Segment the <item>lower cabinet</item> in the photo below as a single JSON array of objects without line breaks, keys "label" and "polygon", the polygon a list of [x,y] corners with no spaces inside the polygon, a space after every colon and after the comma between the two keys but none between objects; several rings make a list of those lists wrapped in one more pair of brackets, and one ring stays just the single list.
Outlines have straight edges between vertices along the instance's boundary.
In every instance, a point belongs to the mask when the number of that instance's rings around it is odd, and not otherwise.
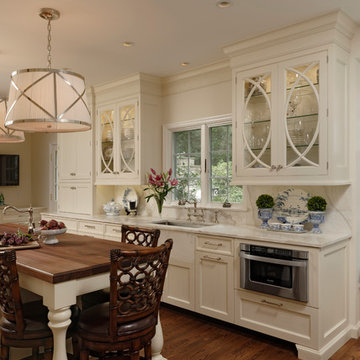
[{"label": "lower cabinet", "polygon": [[196,292],[195,296],[196,302],[196,311],[202,314],[226,321],[230,322],[234,322],[234,292],[233,269],[233,257],[231,256],[216,254],[209,252],[196,251],[195,263],[196,277],[195,286]]},{"label": "lower cabinet", "polygon": [[80,182],[72,183],[67,183],[63,182],[59,184],[59,192],[58,211],[60,212],[82,214],[92,214],[92,188],[91,183],[78,183]]},{"label": "lower cabinet", "polygon": [[318,341],[318,309],[282,299],[282,298],[266,296],[261,294],[244,290],[236,290],[235,295],[235,323],[240,326],[278,337],[291,342],[309,347],[314,347]]},{"label": "lower cabinet", "polygon": [[121,225],[105,224],[104,229],[104,238],[108,240],[121,241]]},{"label": "lower cabinet", "polygon": [[161,230],[159,244],[163,244],[167,238],[172,238],[174,242],[170,257],[164,288],[162,299],[162,301],[185,309],[195,311],[195,296],[194,291],[195,287],[194,280],[194,265],[195,235],[190,233],[185,233],[177,231],[165,231]]}]

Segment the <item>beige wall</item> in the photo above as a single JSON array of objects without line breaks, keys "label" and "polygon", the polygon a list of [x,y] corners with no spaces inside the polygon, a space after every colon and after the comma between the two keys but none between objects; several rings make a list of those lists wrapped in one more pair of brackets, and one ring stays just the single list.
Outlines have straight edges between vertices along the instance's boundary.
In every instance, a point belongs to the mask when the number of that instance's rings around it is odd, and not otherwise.
[{"label": "beige wall", "polygon": [[49,196],[49,185],[50,171],[49,167],[50,163],[50,144],[57,144],[57,134],[48,134],[39,133],[35,134],[32,134],[32,146],[31,150],[32,154],[31,159],[31,184],[32,182],[31,191],[32,191],[31,198],[33,206],[48,206]]},{"label": "beige wall", "polygon": [[175,76],[164,79],[163,84],[163,96],[162,113],[163,123],[172,123],[181,121],[192,120],[213,116],[232,113],[232,92],[231,69],[227,62],[226,62],[214,70],[212,66],[204,67],[203,71],[195,71],[187,73],[182,76]]},{"label": "beige wall", "polygon": [[17,144],[0,144],[0,154],[19,154],[20,156],[19,162],[20,168],[20,181],[19,186],[8,186],[0,187],[0,192],[4,193],[5,204],[11,204],[15,206],[29,206],[31,202],[31,145],[32,141],[31,136],[27,134],[25,137],[25,142]]},{"label": "beige wall", "polygon": [[48,207],[49,181],[49,144],[52,142],[56,143],[56,134],[25,134],[25,142],[17,144],[0,144],[0,154],[20,154],[20,182],[19,186],[12,186],[0,187],[0,191],[4,194],[6,204],[10,204],[18,207],[39,206]]}]

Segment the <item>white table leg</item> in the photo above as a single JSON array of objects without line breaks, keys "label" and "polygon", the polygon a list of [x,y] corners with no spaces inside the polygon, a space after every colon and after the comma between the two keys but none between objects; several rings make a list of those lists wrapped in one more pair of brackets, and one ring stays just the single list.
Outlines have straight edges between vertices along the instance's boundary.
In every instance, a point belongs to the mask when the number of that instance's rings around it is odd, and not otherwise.
[{"label": "white table leg", "polygon": [[163,334],[160,320],[160,316],[158,314],[158,322],[156,326],[156,331],[155,335],[152,340],[151,344],[152,350],[152,359],[155,360],[167,360],[161,354],[164,342],[163,338]]},{"label": "white table leg", "polygon": [[67,360],[66,343],[66,333],[67,329],[71,322],[70,318],[71,316],[71,312],[70,307],[64,307],[57,310],[49,309],[48,317],[49,321],[48,325],[52,331],[53,335],[54,343],[53,356],[53,360]]}]

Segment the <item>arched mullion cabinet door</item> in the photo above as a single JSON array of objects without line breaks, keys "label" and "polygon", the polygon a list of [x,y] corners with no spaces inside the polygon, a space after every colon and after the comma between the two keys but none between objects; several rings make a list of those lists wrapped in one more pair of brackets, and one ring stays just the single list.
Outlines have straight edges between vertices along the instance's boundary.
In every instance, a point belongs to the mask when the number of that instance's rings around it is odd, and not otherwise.
[{"label": "arched mullion cabinet door", "polygon": [[119,105],[119,120],[120,140],[119,153],[120,173],[124,175],[129,175],[137,173],[136,154],[137,131],[136,126],[136,114],[137,108],[136,101]]},{"label": "arched mullion cabinet door", "polygon": [[239,153],[241,157],[238,163],[240,167],[236,172],[242,176],[251,176],[255,174],[267,176],[271,173],[272,163],[272,140],[271,135],[273,126],[271,117],[272,111],[272,96],[271,92],[272,80],[272,73],[268,68],[262,72],[250,73],[240,73],[237,81],[239,97],[236,100],[240,101],[239,108],[240,117],[237,121],[240,128],[240,133],[239,140],[240,146]]},{"label": "arched mullion cabinet door", "polygon": [[98,149],[98,162],[100,163],[99,167],[98,172],[100,176],[112,176],[116,171],[116,162],[114,158],[115,154],[115,109],[111,107],[99,109],[99,126]]},{"label": "arched mullion cabinet door", "polygon": [[326,134],[325,132],[326,126],[325,103],[324,99],[326,95],[320,74],[323,66],[325,66],[325,59],[320,56],[316,57],[310,56],[299,62],[285,65],[283,69],[285,89],[285,99],[283,107],[284,124],[283,161],[281,172],[284,174],[319,174],[325,172],[326,153],[324,156]]}]

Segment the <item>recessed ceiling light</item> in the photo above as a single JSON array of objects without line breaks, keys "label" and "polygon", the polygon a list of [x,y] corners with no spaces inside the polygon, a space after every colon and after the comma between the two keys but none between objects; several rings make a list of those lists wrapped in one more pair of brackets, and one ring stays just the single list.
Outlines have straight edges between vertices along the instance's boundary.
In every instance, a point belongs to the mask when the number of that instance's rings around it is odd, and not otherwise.
[{"label": "recessed ceiling light", "polygon": [[228,0],[221,0],[217,2],[216,5],[220,8],[226,8],[232,6],[232,1]]},{"label": "recessed ceiling light", "polygon": [[191,63],[187,62],[182,62],[181,65],[182,67],[186,67]]},{"label": "recessed ceiling light", "polygon": [[126,41],[121,44],[125,47],[130,47],[134,46],[134,42]]}]

